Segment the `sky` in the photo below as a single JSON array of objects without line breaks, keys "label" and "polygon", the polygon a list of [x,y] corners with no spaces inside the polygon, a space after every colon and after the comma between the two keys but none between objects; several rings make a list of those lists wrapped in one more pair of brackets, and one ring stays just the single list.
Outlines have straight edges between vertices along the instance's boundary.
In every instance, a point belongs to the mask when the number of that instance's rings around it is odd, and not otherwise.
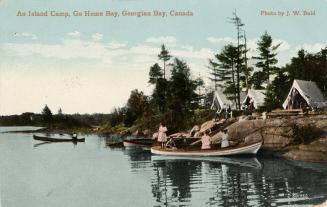
[{"label": "sky", "polygon": [[[245,25],[249,49],[248,58],[257,55],[256,44],[265,31],[274,38],[273,44],[281,44],[278,50],[279,67],[285,65],[302,48],[310,52],[318,52],[322,48],[327,46],[327,0],[170,0],[95,0],[91,1],[75,0],[70,1],[60,0],[53,1],[31,0],[20,1],[16,0],[0,0],[0,115],[20,114],[24,112],[33,112],[40,113],[46,103],[55,114],[60,107],[64,113],[110,113],[113,109],[124,105],[133,89],[144,91],[147,95],[151,94],[152,86],[148,84],[148,69],[155,63],[163,64],[157,58],[161,44],[165,44],[172,55],[186,61],[194,77],[201,76],[209,87],[208,75],[208,59],[220,52],[224,45],[235,42],[236,29],[229,21],[234,9]],[[167,17],[154,16],[140,17],[122,15],[123,11],[134,12],[149,11],[152,15],[155,10],[167,12]],[[96,12],[117,11],[119,17],[103,16],[74,16],[74,11],[83,13],[87,11]],[[171,16],[169,11],[192,12],[194,16]],[[294,11],[314,11],[314,15],[292,15]],[[48,16],[27,16],[34,12],[48,12]],[[70,14],[70,16],[51,16],[51,12],[56,13]],[[291,15],[285,16],[288,10]],[[284,16],[277,15],[284,12]],[[255,62],[250,60],[251,65]]]}]

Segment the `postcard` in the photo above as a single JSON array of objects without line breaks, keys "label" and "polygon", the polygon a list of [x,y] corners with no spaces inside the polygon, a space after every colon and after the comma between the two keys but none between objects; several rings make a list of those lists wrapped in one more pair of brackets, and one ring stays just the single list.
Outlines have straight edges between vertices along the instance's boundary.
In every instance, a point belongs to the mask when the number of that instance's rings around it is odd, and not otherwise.
[{"label": "postcard", "polygon": [[0,203],[0,207],[75,206],[282,206],[327,205],[326,171],[327,149],[327,0],[321,0],[207,0],[115,0],[75,1],[0,0]]}]

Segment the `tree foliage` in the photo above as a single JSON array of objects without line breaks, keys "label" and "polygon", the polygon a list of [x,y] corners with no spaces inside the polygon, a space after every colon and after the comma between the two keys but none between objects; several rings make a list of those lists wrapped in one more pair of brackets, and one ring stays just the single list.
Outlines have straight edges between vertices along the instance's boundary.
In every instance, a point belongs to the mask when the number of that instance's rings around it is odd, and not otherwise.
[{"label": "tree foliage", "polygon": [[172,57],[167,49],[166,50],[164,43],[161,47],[161,51],[158,55],[159,60],[162,60],[164,64],[163,73],[163,78],[166,79],[166,62],[170,60],[171,56]]},{"label": "tree foliage", "polygon": [[53,117],[52,113],[50,109],[46,104],[42,110],[42,114],[41,112],[44,121],[45,123],[50,124],[53,122]]},{"label": "tree foliage", "polygon": [[278,108],[282,109],[282,105],[289,91],[284,89],[288,89],[291,87],[292,83],[289,78],[283,70],[280,70],[275,78],[272,82],[272,83],[267,86],[265,94],[264,106],[268,112],[269,111]]},{"label": "tree foliage", "polygon": [[253,58],[259,61],[255,64],[257,68],[261,68],[264,76],[261,78],[269,84],[269,77],[271,74],[275,74],[277,71],[275,65],[277,64],[278,60],[276,59],[276,55],[277,55],[276,51],[280,45],[281,44],[273,45],[272,44],[273,41],[271,36],[266,32],[261,36],[261,38],[257,44],[258,45],[257,50],[260,56],[254,57]]},{"label": "tree foliage", "polygon": [[237,78],[242,76],[243,73],[244,72],[236,69],[239,60],[242,65],[244,59],[241,58],[243,50],[239,51],[236,47],[231,44],[224,46],[224,47],[220,53],[216,54],[214,60],[209,59],[209,67],[215,67],[215,73],[211,73],[214,77],[214,79],[218,82],[220,87],[224,88],[224,93],[228,95],[228,97],[232,97],[235,103],[238,103],[238,99],[241,89],[240,78]]},{"label": "tree foliage", "polygon": [[298,79],[303,80],[312,81],[316,82],[318,86],[327,98],[327,46],[326,48],[322,48],[320,52],[315,53],[311,54],[302,49],[298,51],[297,57],[293,57],[290,64],[287,64],[285,68],[288,73],[291,80]]}]

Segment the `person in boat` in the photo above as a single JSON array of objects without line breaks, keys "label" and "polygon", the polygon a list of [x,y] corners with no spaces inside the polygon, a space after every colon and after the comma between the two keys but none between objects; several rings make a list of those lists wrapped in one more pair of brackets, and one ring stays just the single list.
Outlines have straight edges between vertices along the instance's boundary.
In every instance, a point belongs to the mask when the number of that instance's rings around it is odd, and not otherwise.
[{"label": "person in boat", "polygon": [[174,138],[170,138],[167,142],[165,146],[167,148],[169,148],[176,149],[176,145],[173,139]]},{"label": "person in boat", "polygon": [[201,138],[201,140],[202,144],[201,149],[209,149],[211,148],[210,143],[210,136],[208,135],[209,133],[207,129],[204,133],[204,134]]},{"label": "person in boat", "polygon": [[72,139],[77,139],[77,134],[74,132],[73,131]]},{"label": "person in boat", "polygon": [[167,128],[165,124],[165,123],[162,122],[160,125],[158,133],[158,141],[160,144],[162,149],[163,148],[165,147],[165,143],[167,142],[167,135],[166,137]]},{"label": "person in boat", "polygon": [[224,148],[229,146],[228,136],[227,132],[228,134],[228,129],[224,129],[223,132],[223,134],[221,144],[221,148]]}]

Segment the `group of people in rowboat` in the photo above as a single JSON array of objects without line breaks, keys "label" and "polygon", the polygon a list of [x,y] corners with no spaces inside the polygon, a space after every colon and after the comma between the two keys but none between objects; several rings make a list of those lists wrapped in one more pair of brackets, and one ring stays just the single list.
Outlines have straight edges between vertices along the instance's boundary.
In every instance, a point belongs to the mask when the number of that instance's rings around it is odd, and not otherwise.
[{"label": "group of people in rowboat", "polygon": [[[211,142],[209,134],[211,132],[208,130],[206,130],[201,138],[201,140],[202,144],[201,149],[210,149],[211,147]],[[228,136],[227,131],[228,133],[228,129],[225,129],[221,132],[223,132],[221,143],[221,148],[224,148],[229,146]]]},{"label": "group of people in rowboat", "polygon": [[[166,133],[168,130],[164,122],[161,122],[159,127],[158,134],[158,141],[161,147],[161,148],[165,148],[168,145],[173,145],[174,147],[174,143],[172,137],[167,143],[167,137]],[[202,144],[201,149],[211,149],[211,144],[210,135],[209,137],[210,130],[206,130],[201,138],[201,140]],[[221,148],[224,148],[229,146],[228,135],[228,129],[225,129],[221,132],[223,132],[223,134],[221,142]]]}]

